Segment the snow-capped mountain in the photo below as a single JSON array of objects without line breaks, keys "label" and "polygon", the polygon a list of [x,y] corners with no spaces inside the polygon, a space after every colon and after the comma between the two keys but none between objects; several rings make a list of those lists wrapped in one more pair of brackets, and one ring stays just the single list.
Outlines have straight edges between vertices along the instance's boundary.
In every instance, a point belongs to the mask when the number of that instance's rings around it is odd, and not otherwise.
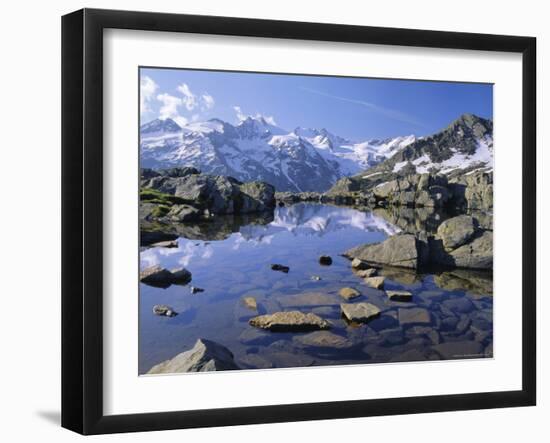
[{"label": "snow-capped mountain", "polygon": [[420,138],[401,149],[388,159],[378,165],[372,171],[368,171],[363,177],[384,172],[390,172],[401,174],[434,172],[449,175],[454,175],[478,170],[491,171],[493,167],[493,121],[470,114],[464,114],[454,121],[447,127],[439,132],[427,137]]},{"label": "snow-capped mountain", "polygon": [[273,184],[278,191],[326,191],[340,178],[355,174],[387,159],[398,151],[416,140],[415,136],[399,137],[382,141],[376,140],[356,143],[331,133],[325,129],[308,129],[299,127],[289,132],[268,122],[262,117],[248,117],[235,126],[218,119],[192,123],[180,128],[172,119],[152,121],[142,126],[140,131],[141,167],[164,168],[176,166],[193,166],[206,173],[232,176],[242,181],[261,180]]}]

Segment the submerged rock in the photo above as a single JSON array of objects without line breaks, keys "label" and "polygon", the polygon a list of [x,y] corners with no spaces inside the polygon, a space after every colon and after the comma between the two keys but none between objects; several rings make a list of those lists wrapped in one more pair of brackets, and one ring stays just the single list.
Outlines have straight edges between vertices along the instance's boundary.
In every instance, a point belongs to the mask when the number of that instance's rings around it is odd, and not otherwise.
[{"label": "submerged rock", "polygon": [[339,290],[339,295],[347,300],[349,300],[360,296],[362,294],[354,288],[346,287]]},{"label": "submerged rock", "polygon": [[364,302],[362,303],[345,303],[340,305],[342,312],[346,318],[350,321],[355,322],[366,322],[370,320],[379,316],[381,312],[379,308],[371,303]]},{"label": "submerged rock", "polygon": [[323,255],[319,257],[319,262],[322,266],[323,265],[327,266],[332,264],[332,258],[329,256]]},{"label": "submerged rock", "polygon": [[402,326],[415,325],[427,325],[431,323],[429,311],[423,308],[419,308],[415,307],[416,308],[407,308],[409,309],[401,308],[398,311],[398,316],[399,322]]},{"label": "submerged rock", "polygon": [[195,372],[217,371],[226,370],[235,370],[239,368],[234,361],[234,356],[227,348],[215,342],[200,338],[197,341],[192,349],[179,354],[170,360],[165,361],[152,367],[147,374],[163,374],[172,373]]},{"label": "submerged rock", "polygon": [[328,331],[316,331],[305,335],[301,335],[294,337],[293,341],[299,345],[307,347],[334,349],[350,349],[354,344],[345,337],[333,333]]},{"label": "submerged rock", "polygon": [[288,273],[289,271],[289,267],[284,265],[278,264],[271,264],[271,269],[275,271],[279,271],[281,272]]},{"label": "submerged rock", "polygon": [[329,322],[314,314],[310,313],[305,314],[298,311],[289,311],[287,312],[277,312],[273,314],[260,315],[249,320],[249,324],[255,327],[276,332],[298,331],[319,330],[323,330],[331,328]]},{"label": "submerged rock", "polygon": [[162,305],[158,304],[160,305],[155,305],[153,308],[153,312],[155,315],[171,317],[178,315],[173,308],[167,305]]},{"label": "submerged rock", "polygon": [[385,277],[381,276],[378,276],[374,277],[368,277],[364,279],[364,282],[369,286],[376,289],[381,289],[384,287]]},{"label": "submerged rock", "polygon": [[256,311],[257,309],[257,302],[255,298],[250,296],[247,296],[242,299],[244,304],[248,309]]},{"label": "submerged rock", "polygon": [[390,290],[386,290],[386,294],[390,300],[395,301],[411,301],[412,299],[412,293],[408,291]]},{"label": "submerged rock", "polygon": [[446,342],[433,346],[433,349],[440,354],[442,358],[446,359],[461,358],[478,358],[484,356],[484,348],[479,342],[471,340],[472,341],[452,341]]},{"label": "submerged rock", "polygon": [[318,281],[322,280],[320,276],[317,275],[313,275],[309,278],[313,281]]}]

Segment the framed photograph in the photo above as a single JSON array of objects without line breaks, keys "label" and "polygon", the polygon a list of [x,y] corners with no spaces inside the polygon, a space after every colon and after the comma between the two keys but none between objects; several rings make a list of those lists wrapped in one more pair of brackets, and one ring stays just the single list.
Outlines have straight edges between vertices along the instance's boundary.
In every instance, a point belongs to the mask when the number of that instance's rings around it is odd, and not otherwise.
[{"label": "framed photograph", "polygon": [[535,273],[536,247],[535,38],[231,18],[84,9],[62,17],[62,171],[63,175],[62,426],[83,434],[93,434],[535,405],[536,400]]}]

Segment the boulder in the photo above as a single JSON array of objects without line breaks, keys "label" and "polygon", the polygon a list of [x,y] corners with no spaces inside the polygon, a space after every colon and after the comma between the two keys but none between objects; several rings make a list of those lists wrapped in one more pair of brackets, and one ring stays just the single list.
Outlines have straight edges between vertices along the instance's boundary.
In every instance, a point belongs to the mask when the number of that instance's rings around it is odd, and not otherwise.
[{"label": "boulder", "polygon": [[[239,214],[265,211],[275,207],[275,190],[272,185],[262,182],[256,182],[242,183],[232,177],[212,175],[187,173],[179,176],[176,171],[172,174],[154,177],[145,183],[143,187],[155,189],[160,192],[178,197],[182,202],[191,202],[196,208],[207,209],[214,214]],[[190,219],[197,215],[184,205],[174,205],[183,207],[174,209],[170,216],[176,219],[180,218]]]},{"label": "boulder", "polygon": [[493,266],[493,235],[492,231],[484,231],[480,236],[475,238],[472,242],[466,244],[450,252],[450,255],[455,266],[460,268],[483,269],[492,270]]},{"label": "boulder", "polygon": [[191,286],[190,289],[191,294],[195,294],[197,293],[204,292],[204,289],[199,287]]},{"label": "boulder", "polygon": [[364,282],[369,286],[376,289],[381,289],[384,287],[385,277],[381,276],[378,276],[374,277],[368,277],[364,279]]},{"label": "boulder", "polygon": [[277,312],[273,314],[269,314],[257,316],[249,320],[249,324],[255,327],[276,332],[302,331],[315,330],[323,330],[331,328],[329,322],[314,314],[310,313],[305,314],[298,311],[289,311],[287,312]]},{"label": "boulder", "polygon": [[340,305],[342,313],[349,321],[356,322],[366,322],[370,320],[379,316],[381,311],[378,307],[370,303],[365,302],[361,303],[345,303]]},{"label": "boulder", "polygon": [[437,238],[440,238],[446,251],[450,251],[459,247],[470,241],[476,232],[476,222],[474,218],[468,215],[462,215],[448,219],[439,225],[437,232]]},{"label": "boulder", "polygon": [[347,287],[345,287],[341,289],[340,288],[339,295],[347,300],[349,300],[360,296],[361,294],[360,292],[353,288]]},{"label": "boulder", "polygon": [[386,294],[389,299],[393,301],[411,301],[412,299],[412,293],[408,291],[392,290],[388,290],[387,289]]},{"label": "boulder", "polygon": [[197,341],[192,349],[179,354],[170,360],[165,361],[152,367],[147,374],[158,374],[213,371],[230,370],[235,370],[239,368],[234,361],[234,356],[227,348],[215,342],[200,338]]},{"label": "boulder", "polygon": [[425,252],[419,240],[412,234],[398,234],[390,237],[381,243],[367,244],[356,247],[346,251],[343,255],[351,259],[357,258],[370,263],[417,269],[425,263]]}]

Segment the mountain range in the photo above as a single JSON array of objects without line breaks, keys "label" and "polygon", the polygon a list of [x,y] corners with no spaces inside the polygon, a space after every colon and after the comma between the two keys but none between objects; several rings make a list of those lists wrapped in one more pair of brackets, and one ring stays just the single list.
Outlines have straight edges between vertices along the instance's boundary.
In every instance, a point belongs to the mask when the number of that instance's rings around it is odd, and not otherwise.
[{"label": "mountain range", "polygon": [[231,176],[243,181],[262,180],[274,185],[277,191],[303,192],[308,191],[324,192],[342,177],[377,173],[381,171],[404,172],[436,172],[447,173],[460,168],[475,166],[491,168],[493,159],[492,121],[469,114],[465,114],[441,131],[431,136],[419,138],[413,135],[403,136],[381,140],[375,139],[357,142],[334,134],[325,129],[306,128],[298,127],[290,132],[268,122],[262,117],[248,117],[235,126],[218,119],[191,123],[182,127],[170,119],[157,119],[140,126],[140,153],[141,167],[152,168],[167,168],[177,166],[193,166],[206,173]]}]

